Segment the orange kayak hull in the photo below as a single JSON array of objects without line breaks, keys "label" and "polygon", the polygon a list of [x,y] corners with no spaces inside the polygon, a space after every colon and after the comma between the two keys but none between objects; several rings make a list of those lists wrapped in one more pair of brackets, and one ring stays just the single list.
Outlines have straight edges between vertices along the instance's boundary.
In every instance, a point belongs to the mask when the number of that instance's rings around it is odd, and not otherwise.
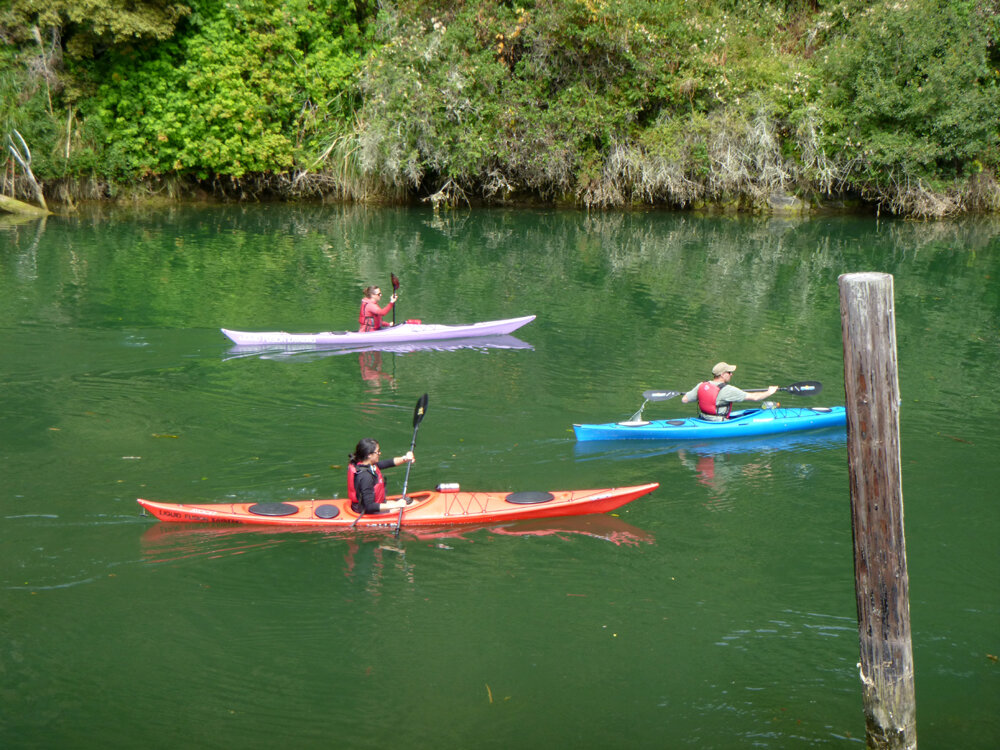
[{"label": "orange kayak hull", "polygon": [[[658,488],[658,482],[630,487],[546,492],[451,492],[425,491],[408,494],[413,501],[403,512],[401,525],[405,527],[442,526],[570,516],[609,512]],[[237,523],[262,525],[361,528],[395,527],[399,510],[360,517],[352,511],[348,499],[299,500],[276,503],[238,503],[182,504],[161,502],[139,498],[136,502],[160,521],[174,523]]]}]

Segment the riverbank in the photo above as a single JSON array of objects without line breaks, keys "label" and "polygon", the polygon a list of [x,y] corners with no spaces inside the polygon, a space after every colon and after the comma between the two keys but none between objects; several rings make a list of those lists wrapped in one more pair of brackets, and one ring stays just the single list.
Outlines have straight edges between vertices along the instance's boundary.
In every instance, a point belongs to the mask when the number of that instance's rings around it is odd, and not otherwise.
[{"label": "riverbank", "polygon": [[381,190],[359,191],[357,184],[351,186],[339,185],[329,177],[315,176],[296,181],[283,176],[273,177],[260,176],[254,179],[229,180],[208,185],[178,178],[157,179],[121,186],[86,180],[61,180],[45,190],[49,205],[43,208],[30,202],[34,197],[28,184],[20,183],[19,199],[0,195],[0,215],[40,216],[49,213],[72,213],[82,204],[163,206],[202,203],[208,204],[273,202],[286,203],[308,202],[408,206],[429,205],[436,209],[475,208],[582,208],[588,210],[670,210],[700,214],[733,214],[807,217],[835,213],[866,215],[895,214],[910,218],[941,219],[964,215],[995,215],[1000,213],[1000,185],[994,182],[976,195],[936,194],[925,190],[912,192],[905,211],[900,204],[887,206],[883,201],[869,200],[854,191],[825,195],[814,190],[799,194],[780,190],[714,198],[699,197],[682,204],[661,200],[621,200],[596,206],[583,203],[574,195],[547,197],[512,191],[505,196],[486,199],[451,186],[432,194],[423,194],[413,191],[397,191],[390,195]]}]

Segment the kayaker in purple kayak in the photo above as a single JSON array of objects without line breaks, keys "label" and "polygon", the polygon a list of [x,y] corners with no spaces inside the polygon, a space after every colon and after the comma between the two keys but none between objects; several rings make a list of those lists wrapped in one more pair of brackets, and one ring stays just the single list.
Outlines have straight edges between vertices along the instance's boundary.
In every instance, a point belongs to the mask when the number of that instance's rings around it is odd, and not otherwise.
[{"label": "kayaker in purple kayak", "polygon": [[385,481],[381,470],[415,461],[413,452],[409,450],[406,454],[394,458],[380,459],[381,453],[379,443],[371,438],[363,438],[357,445],[354,453],[350,456],[347,474],[348,496],[351,501],[351,508],[355,513],[371,514],[380,513],[405,507],[406,501],[402,499],[394,501],[386,501]]},{"label": "kayaker in purple kayak", "polygon": [[391,297],[388,305],[383,308],[379,307],[382,292],[378,286],[370,286],[365,289],[359,312],[359,332],[368,332],[391,326],[391,323],[383,323],[382,318],[391,310],[398,298],[398,294],[394,292]]},{"label": "kayaker in purple kayak", "polygon": [[736,367],[725,362],[719,362],[712,369],[713,379],[698,384],[681,398],[682,402],[687,403],[697,401],[699,408],[699,415],[701,419],[714,422],[727,420],[732,410],[732,404],[741,401],[761,401],[776,393],[780,387],[773,385],[764,391],[749,393],[729,384]]}]

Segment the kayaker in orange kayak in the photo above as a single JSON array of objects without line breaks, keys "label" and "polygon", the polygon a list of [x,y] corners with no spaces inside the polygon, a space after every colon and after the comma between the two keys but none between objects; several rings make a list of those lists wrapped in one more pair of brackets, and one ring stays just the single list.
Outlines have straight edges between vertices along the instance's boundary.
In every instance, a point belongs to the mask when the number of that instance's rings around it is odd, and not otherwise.
[{"label": "kayaker in orange kayak", "polygon": [[719,362],[712,369],[713,379],[698,384],[681,398],[682,402],[687,403],[697,401],[699,408],[699,417],[707,421],[723,421],[729,418],[733,403],[746,400],[753,401],[761,401],[773,395],[780,387],[772,385],[765,391],[749,393],[730,384],[731,379],[736,367],[725,362]]},{"label": "kayaker in orange kayak", "polygon": [[412,450],[396,458],[380,459],[381,453],[379,443],[371,438],[363,438],[357,445],[354,453],[350,456],[347,475],[348,495],[351,502],[351,508],[355,513],[372,514],[390,511],[406,506],[406,500],[386,501],[385,481],[381,470],[415,461]]},{"label": "kayaker in orange kayak", "polygon": [[391,297],[388,305],[383,308],[379,307],[382,292],[379,286],[370,286],[365,289],[359,312],[359,332],[368,332],[391,326],[391,323],[383,323],[382,318],[391,310],[398,298],[398,294],[394,292]]}]

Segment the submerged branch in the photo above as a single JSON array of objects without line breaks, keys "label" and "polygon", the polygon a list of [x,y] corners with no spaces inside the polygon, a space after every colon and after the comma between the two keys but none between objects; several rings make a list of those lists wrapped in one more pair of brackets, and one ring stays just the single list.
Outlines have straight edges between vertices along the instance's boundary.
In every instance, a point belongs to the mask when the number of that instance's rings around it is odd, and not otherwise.
[{"label": "submerged branch", "polygon": [[[31,154],[26,142],[18,131],[13,131],[20,142],[19,146],[15,144],[10,134],[7,135],[8,148],[15,160],[19,163],[34,191],[42,213],[49,213],[44,194],[31,169]],[[17,205],[31,207],[14,199],[7,199]],[[5,210],[15,211],[15,208],[9,208]]]}]

